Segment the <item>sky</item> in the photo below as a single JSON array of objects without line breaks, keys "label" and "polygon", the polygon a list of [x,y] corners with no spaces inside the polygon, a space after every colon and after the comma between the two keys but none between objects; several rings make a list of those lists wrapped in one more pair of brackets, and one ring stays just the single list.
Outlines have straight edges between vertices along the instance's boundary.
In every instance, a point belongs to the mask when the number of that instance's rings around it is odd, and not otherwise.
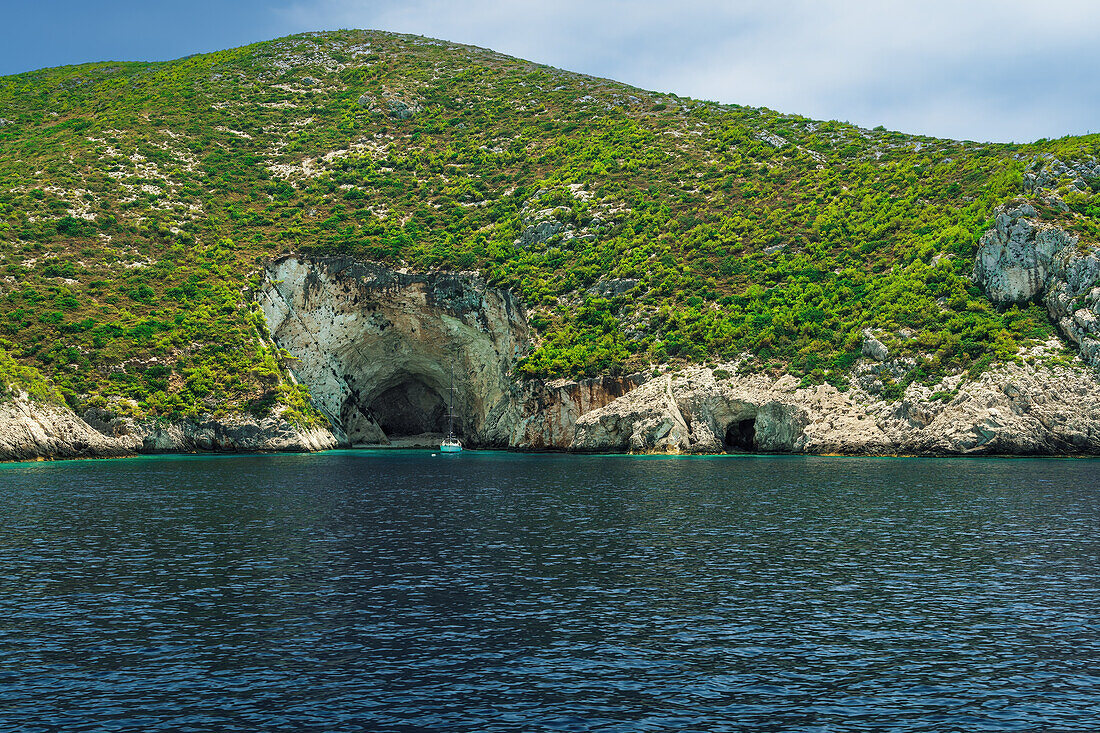
[{"label": "sky", "polygon": [[0,76],[56,65],[108,60],[166,60],[311,30],[366,28],[417,34],[486,47],[540,63],[629,83],[647,89],[720,102],[767,107],[783,112],[936,136],[983,141],[1023,141],[1100,131],[1100,0],[609,0],[94,0],[0,0]]}]

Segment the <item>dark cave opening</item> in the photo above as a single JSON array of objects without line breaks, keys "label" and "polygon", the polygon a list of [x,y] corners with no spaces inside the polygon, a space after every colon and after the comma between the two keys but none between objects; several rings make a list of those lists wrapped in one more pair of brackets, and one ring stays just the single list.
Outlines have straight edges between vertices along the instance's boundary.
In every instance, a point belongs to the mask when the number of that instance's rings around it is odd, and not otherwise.
[{"label": "dark cave opening", "polygon": [[731,423],[727,429],[725,439],[726,448],[736,450],[753,450],[755,447],[755,418],[748,418]]},{"label": "dark cave opening", "polygon": [[385,435],[390,438],[417,435],[425,433],[446,433],[448,427],[447,406],[443,398],[436,390],[419,380],[412,378],[387,389],[375,397],[367,407],[368,413],[372,415]]}]

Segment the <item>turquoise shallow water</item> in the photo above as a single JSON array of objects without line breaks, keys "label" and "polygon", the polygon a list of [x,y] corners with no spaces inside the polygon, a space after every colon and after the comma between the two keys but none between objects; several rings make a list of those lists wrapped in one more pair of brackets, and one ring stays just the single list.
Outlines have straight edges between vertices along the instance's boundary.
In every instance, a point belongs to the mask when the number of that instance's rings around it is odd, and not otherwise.
[{"label": "turquoise shallow water", "polygon": [[969,460],[754,457],[696,459],[346,451],[307,456],[172,457],[0,466],[0,730],[359,730],[363,731],[660,730],[1098,730],[1100,722],[1100,462],[1063,460]]}]

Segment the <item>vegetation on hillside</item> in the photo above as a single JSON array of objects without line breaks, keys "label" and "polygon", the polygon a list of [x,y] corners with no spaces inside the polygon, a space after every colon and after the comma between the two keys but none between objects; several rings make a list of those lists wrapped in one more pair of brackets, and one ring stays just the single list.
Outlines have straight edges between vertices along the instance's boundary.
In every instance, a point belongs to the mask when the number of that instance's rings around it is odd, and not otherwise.
[{"label": "vegetation on hillside", "polygon": [[7,354],[4,350],[0,348],[0,402],[11,400],[19,393],[24,393],[33,400],[62,404],[62,395],[35,369],[20,363]]},{"label": "vegetation on hillside", "polygon": [[[42,370],[73,406],[100,405],[145,414],[171,415],[290,406],[293,419],[309,419],[308,394],[290,383],[250,296],[265,260],[289,252],[343,253],[416,268],[478,269],[494,284],[513,288],[526,304],[540,340],[520,368],[530,376],[578,376],[749,355],[744,368],[791,372],[806,382],[844,384],[869,327],[897,354],[915,360],[909,379],[934,380],[949,372],[977,373],[1053,332],[1038,305],[998,311],[968,279],[978,239],[990,227],[995,206],[1023,194],[1024,174],[1047,161],[1096,160],[1100,135],[1004,146],[940,140],[654,93],[446,42],[371,32],[344,31],[293,37],[164,63],[99,63],[0,77],[0,345],[22,364]],[[1042,215],[1076,231],[1086,243],[1100,241],[1100,181],[1084,189],[1053,183],[1064,206],[1039,205]]]}]

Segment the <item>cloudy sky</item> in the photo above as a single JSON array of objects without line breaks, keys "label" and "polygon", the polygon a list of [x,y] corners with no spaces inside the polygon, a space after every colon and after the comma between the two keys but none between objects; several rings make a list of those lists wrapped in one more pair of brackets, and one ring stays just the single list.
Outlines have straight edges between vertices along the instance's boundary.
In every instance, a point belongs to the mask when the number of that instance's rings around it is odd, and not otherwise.
[{"label": "cloudy sky", "polygon": [[1100,0],[622,0],[97,0],[4,0],[4,21],[0,26],[0,75],[49,66],[100,60],[163,60],[308,30],[372,28],[419,34],[478,45],[542,63],[623,81],[640,87],[716,101],[768,107],[786,112],[925,134],[979,140],[1016,141],[1100,131]]}]

